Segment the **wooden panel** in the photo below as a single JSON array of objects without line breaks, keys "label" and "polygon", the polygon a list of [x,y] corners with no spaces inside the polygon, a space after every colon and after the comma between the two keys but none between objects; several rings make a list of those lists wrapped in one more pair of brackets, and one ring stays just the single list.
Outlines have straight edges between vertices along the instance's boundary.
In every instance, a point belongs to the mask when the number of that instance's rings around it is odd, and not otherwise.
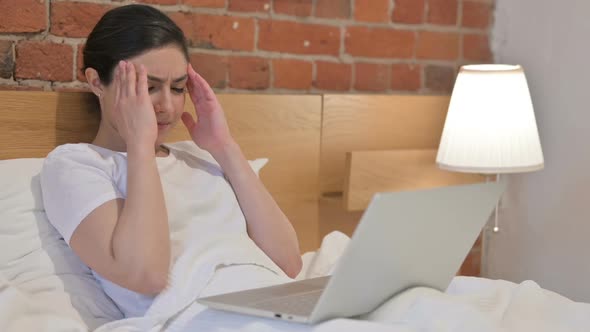
[{"label": "wooden panel", "polygon": [[363,211],[348,211],[343,208],[343,195],[329,195],[320,197],[319,202],[319,229],[320,239],[329,233],[336,230],[351,236],[356,228],[362,216]]},{"label": "wooden panel", "polygon": [[74,142],[89,142],[94,138],[99,122],[99,114],[92,102],[92,95],[85,93],[61,93],[45,92],[1,91],[0,96],[2,129],[0,133],[0,159],[6,159],[30,157],[44,157],[57,145]]},{"label": "wooden panel", "polygon": [[[230,130],[248,158],[267,157],[271,159],[261,172],[261,179],[290,219],[299,235],[301,250],[313,250],[319,245],[318,222],[318,203],[321,112],[321,96],[287,95],[253,95],[222,94],[218,96],[227,116]],[[0,122],[2,126],[0,133],[0,159],[35,157],[44,157],[55,147],[60,144],[92,141],[98,127],[99,117],[91,94],[85,93],[14,91],[0,91]],[[170,135],[168,142],[190,139],[183,125],[179,124]],[[185,108],[194,114],[193,104],[188,101]]]},{"label": "wooden panel", "polygon": [[263,168],[263,180],[270,191],[274,193],[305,194],[313,192],[317,199],[318,195],[321,117],[321,96],[301,95],[245,95],[227,94],[220,96],[220,101],[226,111],[232,134],[239,143],[248,158],[266,157],[270,159],[267,167]]},{"label": "wooden panel", "polygon": [[423,189],[480,182],[485,182],[485,177],[479,174],[461,173],[442,170],[435,164],[437,149],[425,149],[423,150],[398,150],[376,151],[356,151],[347,153],[346,164],[347,175],[345,181],[344,201],[345,207],[348,211],[355,211],[364,210],[368,205],[374,194],[378,192],[386,192]]},{"label": "wooden panel", "polygon": [[323,102],[322,140],[320,174],[320,187],[322,192],[342,192],[343,188],[345,172],[345,153],[349,151],[370,150],[413,149],[434,149],[438,146],[444,123],[449,102],[451,96],[369,95],[325,95]]}]

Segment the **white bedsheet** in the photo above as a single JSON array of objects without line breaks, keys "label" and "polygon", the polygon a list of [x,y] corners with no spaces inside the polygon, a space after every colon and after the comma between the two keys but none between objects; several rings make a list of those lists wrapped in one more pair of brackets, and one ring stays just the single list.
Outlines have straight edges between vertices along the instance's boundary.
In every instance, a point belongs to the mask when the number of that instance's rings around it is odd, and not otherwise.
[{"label": "white bedsheet", "polygon": [[[590,331],[590,304],[576,303],[552,292],[542,289],[535,282],[527,281],[520,284],[479,278],[458,277],[454,279],[446,293],[424,288],[411,289],[388,301],[363,320],[337,319],[314,326],[310,326],[211,310],[191,301],[187,290],[199,291],[207,288],[209,279],[215,272],[210,266],[196,270],[188,268],[194,260],[205,264],[218,258],[224,252],[217,250],[207,251],[202,247],[184,258],[185,266],[178,265],[175,274],[184,276],[176,281],[178,287],[171,287],[171,292],[161,297],[148,312],[148,317],[117,321],[101,327],[96,331],[251,331],[255,332],[276,331],[471,331]],[[85,325],[60,314],[60,308],[52,304],[47,298],[41,303],[33,295],[20,292],[0,275],[0,331],[88,331]],[[300,277],[309,277],[328,273],[347,242],[346,238],[337,232],[326,238],[319,252],[304,255],[305,271]],[[261,283],[274,280],[270,272],[268,281],[249,280],[246,274],[240,274],[241,283]],[[217,287],[223,287],[225,283],[236,283],[226,276],[217,279]]]}]

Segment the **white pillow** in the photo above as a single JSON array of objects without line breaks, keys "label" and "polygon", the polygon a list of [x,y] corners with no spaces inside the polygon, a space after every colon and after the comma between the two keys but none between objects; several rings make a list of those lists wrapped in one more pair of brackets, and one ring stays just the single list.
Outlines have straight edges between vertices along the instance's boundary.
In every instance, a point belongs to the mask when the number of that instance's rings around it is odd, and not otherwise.
[{"label": "white pillow", "polygon": [[[61,236],[48,221],[44,210],[39,175],[44,159],[40,158],[26,159],[0,160],[0,280],[7,280],[11,287],[15,287],[17,291],[28,296],[34,303],[54,314],[81,322],[92,330],[105,323],[123,318],[123,314],[104,292],[88,268],[67,245]],[[256,175],[268,161],[265,157],[249,161]]]},{"label": "white pillow", "polygon": [[[189,140],[180,141],[168,144],[171,147],[175,149],[185,151],[191,153],[191,154],[215,164],[218,165],[217,161],[213,157],[210,153],[196,145],[193,141]],[[248,160],[251,167],[258,176],[261,169],[268,163],[269,159],[267,158],[259,158],[252,160]]]},{"label": "white pillow", "polygon": [[43,207],[39,177],[43,159],[0,160],[0,276],[19,292],[26,295],[43,308],[47,308],[48,312],[79,321],[93,330],[106,322],[123,318],[122,314],[116,306],[106,295],[89,270],[70,249],[59,234],[48,221]]},{"label": "white pillow", "polygon": [[260,158],[252,160],[249,161],[250,165],[256,174],[259,176],[260,170],[268,163],[269,159],[267,158]]}]

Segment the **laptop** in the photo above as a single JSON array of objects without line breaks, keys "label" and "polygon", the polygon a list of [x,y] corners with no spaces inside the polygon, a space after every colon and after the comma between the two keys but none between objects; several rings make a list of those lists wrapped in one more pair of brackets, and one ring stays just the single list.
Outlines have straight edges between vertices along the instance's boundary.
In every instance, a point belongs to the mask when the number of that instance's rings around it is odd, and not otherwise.
[{"label": "laptop", "polygon": [[246,314],[311,324],[334,318],[353,317],[369,313],[397,294],[413,287],[427,287],[445,291],[464,260],[491,214],[506,186],[504,182],[495,182],[443,187],[435,189],[375,194],[360,221],[347,247],[339,259],[331,276],[302,280],[279,285],[200,298],[198,302],[212,308]]}]

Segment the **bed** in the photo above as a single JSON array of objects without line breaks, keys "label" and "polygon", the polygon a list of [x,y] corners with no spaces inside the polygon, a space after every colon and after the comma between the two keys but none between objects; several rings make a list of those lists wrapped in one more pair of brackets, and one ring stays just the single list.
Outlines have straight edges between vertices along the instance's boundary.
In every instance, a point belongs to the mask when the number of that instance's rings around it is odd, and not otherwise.
[{"label": "bed", "polygon": [[[372,313],[359,319],[336,319],[313,327],[219,312],[188,305],[172,312],[165,305],[148,318],[125,319],[102,291],[88,270],[68,248],[46,219],[41,201],[38,175],[44,156],[57,145],[72,142],[89,142],[93,137],[99,120],[91,95],[84,93],[16,91],[0,91],[0,124],[0,294],[0,331],[239,331],[478,331],[507,330],[590,331],[590,305],[571,301],[541,288],[532,281],[517,284],[480,278],[456,277],[446,293],[420,288],[411,289],[384,303]],[[219,97],[234,136],[252,162],[266,158],[270,161],[260,169],[260,177],[294,225],[299,237],[305,265],[300,278],[329,274],[363,211],[354,183],[358,161],[369,160],[365,152],[406,165],[398,170],[403,174],[415,174],[417,154],[430,156],[438,144],[449,96],[266,95],[246,94],[226,94]],[[421,174],[430,176],[427,183],[405,182],[399,189],[480,181],[478,177],[457,177],[441,173],[429,167],[421,168]],[[179,126],[170,137],[170,142],[188,140],[188,135]],[[187,102],[187,111],[195,112]]]}]

